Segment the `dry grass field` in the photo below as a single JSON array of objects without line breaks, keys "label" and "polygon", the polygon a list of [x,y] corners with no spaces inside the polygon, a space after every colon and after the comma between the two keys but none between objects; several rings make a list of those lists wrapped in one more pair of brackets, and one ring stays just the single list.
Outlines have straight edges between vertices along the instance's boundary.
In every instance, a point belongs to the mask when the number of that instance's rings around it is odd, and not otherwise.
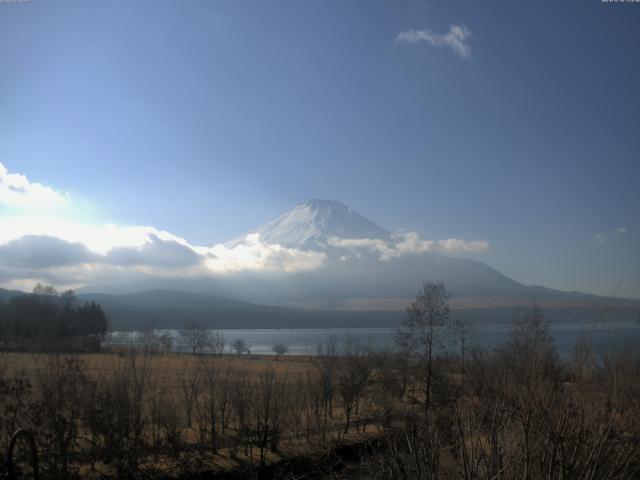
[{"label": "dry grass field", "polygon": [[[469,349],[453,356],[437,352],[429,342],[442,330],[426,329],[410,338],[425,340],[396,353],[374,352],[354,344],[337,354],[310,356],[191,355],[164,354],[144,344],[97,354],[0,353],[0,451],[5,452],[11,435],[18,428],[27,428],[35,435],[43,478],[183,478],[338,479],[354,478],[386,480],[437,479],[519,479],[523,478],[633,480],[640,475],[640,354],[632,345],[596,352],[588,342],[580,343],[567,361],[560,361],[541,315],[535,314],[515,324],[511,340],[496,350]],[[27,466],[24,455],[17,455],[23,467]]]},{"label": "dry grass field", "polygon": [[[160,376],[168,387],[177,387],[180,380],[185,373],[191,371],[202,363],[212,365],[219,369],[231,368],[238,371],[250,372],[255,375],[270,369],[289,378],[298,378],[315,368],[314,357],[304,356],[244,355],[202,356],[178,353],[154,355],[150,365],[152,374]],[[122,369],[127,365],[129,353],[124,348],[119,352],[115,349],[101,353],[96,353],[65,355],[60,355],[61,358],[78,358],[84,363],[84,372],[95,379]],[[23,375],[29,378],[34,378],[40,367],[53,357],[53,354],[42,353],[2,352],[0,356],[0,361],[6,375]]]},{"label": "dry grass field", "polygon": [[[83,354],[4,353],[0,355],[2,378],[20,379],[26,387],[21,391],[13,390],[15,405],[30,405],[15,414],[14,422],[4,422],[2,444],[6,446],[11,429],[26,427],[35,433],[42,455],[51,456],[49,468],[52,475],[75,472],[84,478],[129,477],[135,472],[149,476],[181,477],[196,472],[223,472],[268,465],[288,458],[326,455],[335,446],[361,442],[380,433],[375,423],[377,390],[373,366],[364,368],[360,378],[341,378],[337,368],[343,359],[319,357],[234,355],[214,356],[179,354],[152,354],[139,349],[124,350],[107,353]],[[33,411],[34,407],[55,417],[47,419]],[[68,458],[68,464],[59,464],[61,449]],[[71,432],[66,425],[70,422],[75,423]],[[67,439],[63,442],[56,441],[55,436]],[[103,461],[115,455],[122,458]],[[363,356],[363,364],[372,360]]]}]

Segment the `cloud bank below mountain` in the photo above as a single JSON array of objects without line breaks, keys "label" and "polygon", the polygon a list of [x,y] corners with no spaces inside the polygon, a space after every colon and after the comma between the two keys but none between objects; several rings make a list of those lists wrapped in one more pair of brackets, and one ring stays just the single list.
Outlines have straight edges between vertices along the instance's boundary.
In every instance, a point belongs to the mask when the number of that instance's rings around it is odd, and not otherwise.
[{"label": "cloud bank below mountain", "polygon": [[[205,246],[193,245],[183,238],[151,226],[129,226],[87,223],[68,215],[76,206],[71,195],[30,180],[24,175],[9,172],[0,162],[0,287],[29,289],[36,282],[52,283],[58,286],[77,288],[148,278],[199,278],[248,273],[288,274],[316,270],[337,259],[358,258],[367,255],[383,262],[405,256],[436,252],[443,253],[461,252],[478,254],[490,248],[487,241],[468,241],[459,239],[425,240],[411,232],[376,238],[350,238],[348,224],[337,231],[343,236],[330,235],[318,244],[323,248],[308,248],[304,244],[287,245],[267,233],[253,232],[228,243]],[[387,232],[348,209],[349,214],[358,219],[355,229],[367,225],[365,232]],[[284,214],[297,222],[305,221],[306,210],[296,207],[292,210],[296,215]],[[337,202],[326,202],[329,206],[314,215],[326,215],[333,205],[348,208]],[[314,231],[315,223],[305,224],[306,235]],[[296,235],[294,225],[285,235]]]},{"label": "cloud bank below mountain", "polygon": [[461,252],[466,253],[479,253],[486,252],[489,248],[489,242],[480,240],[468,241],[460,239],[450,238],[436,241],[420,239],[418,234],[414,232],[408,232],[395,235],[394,238],[396,241],[392,243],[377,239],[361,238],[356,239],[332,237],[329,240],[329,244],[336,247],[347,248],[365,249],[378,254],[380,260],[385,261],[411,254],[419,254],[427,252],[436,252],[448,254]]}]

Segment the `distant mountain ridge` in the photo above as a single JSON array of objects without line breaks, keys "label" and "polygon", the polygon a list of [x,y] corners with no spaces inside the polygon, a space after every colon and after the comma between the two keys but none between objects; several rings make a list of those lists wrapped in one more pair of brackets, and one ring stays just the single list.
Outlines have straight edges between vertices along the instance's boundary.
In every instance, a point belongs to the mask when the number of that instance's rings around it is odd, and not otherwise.
[{"label": "distant mountain ridge", "polygon": [[[312,311],[265,305],[259,305],[210,295],[172,290],[147,290],[120,295],[93,293],[77,294],[79,302],[95,302],[102,306],[108,318],[110,330],[120,331],[137,330],[145,328],[162,329],[179,329],[190,323],[195,323],[206,328],[220,329],[245,328],[322,328],[394,326],[399,324],[402,314],[387,311],[373,312],[330,311],[316,310]],[[0,299],[5,302],[16,296],[29,294],[25,292],[0,289]]]},{"label": "distant mountain ridge", "polygon": [[[318,309],[308,310],[255,304],[203,294],[171,290],[148,290],[121,295],[90,293],[77,295],[81,302],[95,302],[101,305],[107,315],[110,330],[121,331],[149,328],[160,329],[179,329],[190,323],[194,322],[206,328],[218,329],[305,328],[347,328],[398,327],[404,315],[404,304],[393,310],[335,310]],[[555,306],[543,309],[546,316],[550,321],[575,320],[593,321],[604,318],[608,320],[627,320],[634,317],[636,310],[634,306],[615,305],[611,306],[602,305],[601,309],[595,308],[585,309]],[[452,308],[452,317],[466,323],[493,323],[508,322],[532,306],[524,304],[522,308],[514,306],[501,306],[493,308]],[[14,296],[27,293],[0,289],[0,297],[7,301]]]},{"label": "distant mountain ridge", "polygon": [[20,291],[14,290],[9,290],[0,288],[0,302],[6,302],[10,300],[11,298],[15,296],[24,294],[25,293]]}]

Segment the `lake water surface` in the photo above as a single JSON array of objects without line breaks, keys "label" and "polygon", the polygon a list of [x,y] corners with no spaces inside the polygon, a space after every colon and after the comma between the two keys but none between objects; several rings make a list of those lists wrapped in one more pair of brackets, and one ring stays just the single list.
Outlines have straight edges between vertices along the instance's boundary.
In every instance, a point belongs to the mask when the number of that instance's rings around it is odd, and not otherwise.
[{"label": "lake water surface", "polygon": [[[319,344],[334,341],[339,347],[349,339],[354,339],[363,345],[370,346],[375,349],[393,348],[396,328],[332,328],[328,329],[230,329],[216,330],[223,334],[228,344],[241,337],[249,346],[252,354],[273,354],[272,347],[276,344],[286,344],[291,355],[310,355],[315,353]],[[555,341],[559,354],[565,358],[570,355],[575,344],[584,338],[600,349],[628,344],[640,348],[640,324],[635,322],[583,323],[573,322],[565,322],[550,324],[550,332]],[[481,324],[467,327],[466,338],[466,345],[476,345],[486,348],[494,348],[509,340],[512,326],[508,324]],[[178,351],[187,351],[186,346],[180,344],[179,330],[163,330],[155,332],[161,334],[166,333],[173,338],[173,348]],[[137,334],[115,332],[109,343],[124,343]]]}]

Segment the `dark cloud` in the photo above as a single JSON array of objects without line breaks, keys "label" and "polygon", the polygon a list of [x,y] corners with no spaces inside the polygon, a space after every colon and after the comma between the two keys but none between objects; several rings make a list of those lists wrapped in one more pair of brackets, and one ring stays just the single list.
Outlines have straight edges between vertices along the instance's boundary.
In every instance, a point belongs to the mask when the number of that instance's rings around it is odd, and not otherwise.
[{"label": "dark cloud", "polygon": [[149,236],[150,242],[140,247],[120,247],[112,249],[105,256],[91,251],[84,244],[68,242],[54,237],[29,235],[12,241],[0,247],[0,267],[4,272],[20,270],[33,272],[37,271],[39,275],[43,275],[47,269],[66,267],[90,263],[97,264],[107,264],[117,266],[144,266],[169,269],[196,266],[203,258],[191,249],[174,241],[165,241],[154,235]]},{"label": "dark cloud", "polygon": [[145,244],[141,247],[118,247],[109,251],[103,261],[110,264],[122,266],[147,266],[163,268],[176,268],[196,266],[203,258],[190,248],[174,241],[165,241],[152,234],[149,234],[150,243]]},{"label": "dark cloud", "polygon": [[56,237],[28,235],[12,241],[0,247],[0,266],[31,269],[37,269],[68,266],[78,264],[96,262],[100,256],[92,252],[84,244],[67,242]]}]

